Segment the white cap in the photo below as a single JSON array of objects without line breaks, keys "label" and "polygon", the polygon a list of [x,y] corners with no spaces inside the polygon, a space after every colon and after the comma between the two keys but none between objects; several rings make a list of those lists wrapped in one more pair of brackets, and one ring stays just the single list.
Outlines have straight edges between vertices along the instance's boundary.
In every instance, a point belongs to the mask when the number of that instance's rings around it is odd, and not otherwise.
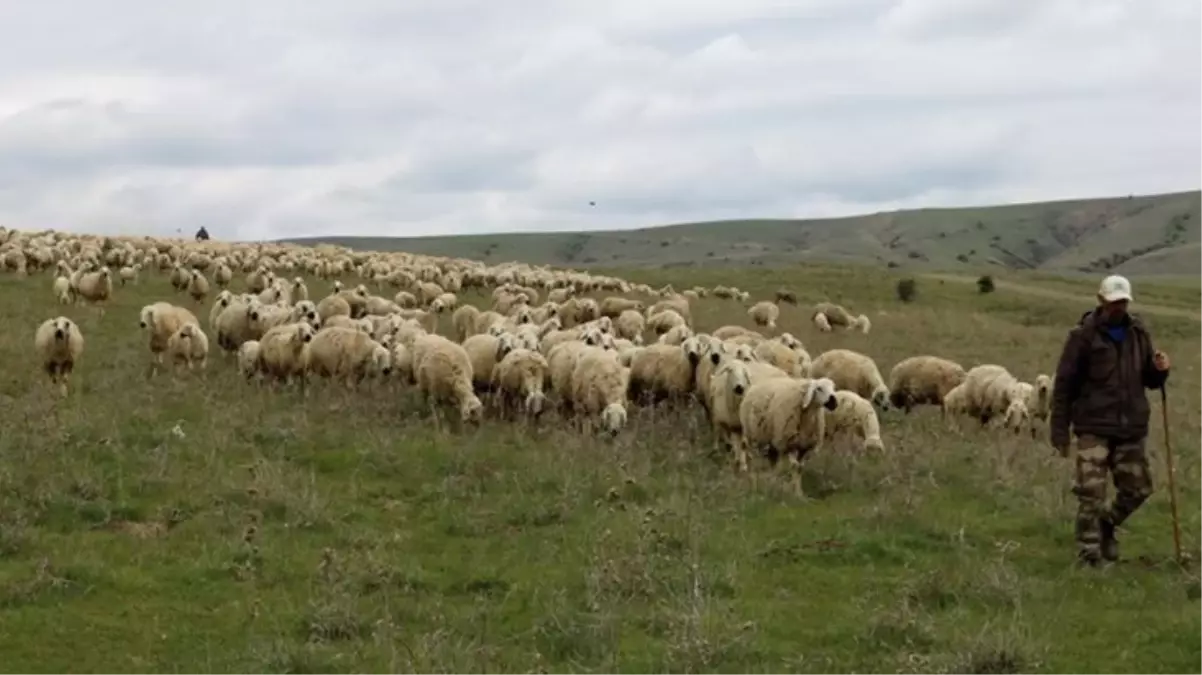
[{"label": "white cap", "polygon": [[1129,301],[1132,300],[1131,284],[1125,277],[1118,275],[1112,275],[1104,279],[1099,286],[1098,296],[1106,303],[1125,300]]}]

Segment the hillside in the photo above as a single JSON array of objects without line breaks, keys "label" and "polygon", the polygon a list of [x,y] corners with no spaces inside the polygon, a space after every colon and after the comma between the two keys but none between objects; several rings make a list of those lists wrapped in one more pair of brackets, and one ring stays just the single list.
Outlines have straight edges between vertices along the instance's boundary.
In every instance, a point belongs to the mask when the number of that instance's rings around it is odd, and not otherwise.
[{"label": "hillside", "polygon": [[679,224],[621,231],[526,233],[404,238],[338,237],[288,240],[306,243],[328,242],[361,249],[398,250],[498,262],[510,260],[565,266],[645,266],[711,264],[746,264],[769,265],[811,260],[870,262],[955,269],[997,265],[1012,269],[1095,272],[1112,269],[1123,273],[1202,274],[1199,252],[1200,191],[1167,194],[965,208],[908,210],[843,218],[802,220],[760,219]]}]

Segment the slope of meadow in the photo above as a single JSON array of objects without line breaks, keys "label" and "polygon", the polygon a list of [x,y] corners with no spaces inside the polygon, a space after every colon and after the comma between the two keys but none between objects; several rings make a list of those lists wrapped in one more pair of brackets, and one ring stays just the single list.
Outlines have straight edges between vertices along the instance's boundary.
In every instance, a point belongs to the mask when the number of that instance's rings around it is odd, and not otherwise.
[{"label": "slope of meadow", "polygon": [[523,233],[430,237],[328,237],[299,240],[303,243],[329,242],[364,250],[402,250],[417,253],[478,259],[497,264],[508,260],[564,266],[778,265],[806,261],[836,261],[963,269],[986,267],[1099,272],[1110,269],[1128,273],[1185,274],[1196,276],[1202,271],[1197,245],[1202,237],[1202,192],[1191,192],[980,207],[910,210],[834,219],[792,220],[767,219],[680,224],[623,231]]},{"label": "slope of meadow", "polygon": [[[1121,534],[1126,562],[1098,571],[1073,566],[1071,468],[1040,440],[945,425],[935,410],[882,414],[884,454],[833,446],[807,458],[804,479],[810,501],[797,502],[783,480],[739,478],[711,449],[713,440],[698,411],[632,413],[629,429],[612,441],[582,436],[551,415],[532,427],[487,420],[479,429],[455,430],[434,422],[412,393],[395,383],[374,383],[355,393],[318,381],[305,399],[293,390],[271,391],[241,381],[229,360],[216,353],[204,374],[147,376],[148,353],[136,319],[140,306],[162,298],[189,305],[159,274],[145,273],[141,285],[119,288],[107,313],[53,304],[49,276],[0,275],[0,360],[0,578],[0,655],[10,671],[171,671],[306,672],[403,671],[1194,672],[1201,658],[1198,573],[1173,566],[1162,431],[1156,422],[1149,445],[1157,492]],[[1052,294],[977,293],[973,284],[923,278],[913,304],[898,304],[891,273],[845,266],[783,270],[686,269],[628,271],[628,279],[683,286],[734,283],[760,299],[782,285],[799,289],[804,304],[827,297],[873,317],[872,334],[819,334],[806,323],[803,308],[784,307],[781,327],[802,338],[812,353],[843,345],[873,355],[885,372],[904,356],[935,352],[969,365],[996,361],[1026,380],[1053,368],[1065,331],[1088,305],[1064,299],[1078,281],[1029,280]],[[1161,347],[1175,357],[1168,402],[1186,544],[1196,555],[1199,543],[1200,345],[1197,319],[1151,313],[1146,316]],[[57,400],[30,354],[35,325],[61,312],[78,320],[88,342],[68,399]],[[705,299],[694,310],[700,329],[746,320],[743,306]],[[1159,286],[1137,280],[1137,291],[1166,303],[1198,298],[1198,287]],[[329,291],[327,283],[308,280],[315,297]]]}]

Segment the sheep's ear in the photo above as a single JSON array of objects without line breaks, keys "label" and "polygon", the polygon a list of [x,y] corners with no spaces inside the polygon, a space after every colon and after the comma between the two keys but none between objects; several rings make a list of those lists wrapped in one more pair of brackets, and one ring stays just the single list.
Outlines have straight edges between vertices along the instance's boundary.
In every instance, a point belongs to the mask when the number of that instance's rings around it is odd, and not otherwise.
[{"label": "sheep's ear", "polygon": [[810,380],[805,383],[802,397],[801,406],[803,408],[809,407],[813,400],[818,387],[818,384],[816,380]]}]

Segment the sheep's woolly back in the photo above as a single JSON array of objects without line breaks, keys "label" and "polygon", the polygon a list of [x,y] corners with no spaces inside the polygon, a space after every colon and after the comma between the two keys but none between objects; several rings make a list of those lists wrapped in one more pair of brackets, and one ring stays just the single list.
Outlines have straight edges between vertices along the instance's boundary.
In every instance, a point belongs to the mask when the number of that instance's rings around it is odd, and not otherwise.
[{"label": "sheep's woolly back", "polygon": [[872,403],[852,391],[840,390],[835,393],[838,402],[836,409],[825,413],[825,437],[829,440],[844,434],[851,434],[861,439],[868,448],[883,450],[884,446],[881,437],[879,420]]},{"label": "sheep's woolly back", "polygon": [[823,353],[812,362],[810,369],[811,378],[828,378],[833,381],[838,389],[850,390],[871,401],[878,407],[884,409],[888,407],[889,399],[889,391],[874,361],[866,355],[848,349],[834,349]]},{"label": "sheep's woolly back", "polygon": [[748,309],[747,313],[757,325],[771,328],[775,328],[777,320],[779,317],[779,307],[774,303],[770,301],[762,301],[757,303]]},{"label": "sheep's woolly back", "polygon": [[260,373],[260,342],[253,340],[245,341],[238,349],[237,356],[237,363],[239,371],[243,376],[249,379]]},{"label": "sheep's woolly back", "polygon": [[[685,347],[691,343],[697,348],[700,344],[692,337],[680,346],[657,344],[647,346],[632,358],[630,380],[631,398],[636,400],[644,394],[650,395],[653,399],[678,398],[693,392],[695,362],[691,362],[689,353]],[[697,363],[701,359],[698,352]]]},{"label": "sheep's woolly back", "polygon": [[763,336],[759,333],[750,329],[736,325],[727,325],[719,328],[711,333],[714,338],[725,341],[740,336],[750,336],[762,340]]},{"label": "sheep's woolly back", "polygon": [[140,324],[143,329],[148,331],[149,339],[149,347],[152,353],[158,354],[166,350],[169,338],[185,324],[201,325],[194,314],[188,309],[165,302],[156,302],[142,308],[140,314]]},{"label": "sheep's woolly back", "polygon": [[626,403],[630,369],[622,367],[614,353],[597,348],[586,348],[578,353],[574,369],[570,378],[573,407],[579,412],[589,415],[599,415],[605,407],[612,403]]},{"label": "sheep's woolly back", "polygon": [[375,375],[379,371],[388,367],[388,361],[381,367],[375,362],[377,350],[384,348],[363,331],[353,328],[330,326],[317,331],[307,349],[307,370],[317,375],[329,377],[362,377],[370,373]]},{"label": "sheep's woolly back", "polygon": [[502,333],[498,336],[487,334],[479,334],[469,337],[462,345],[472,363],[473,383],[477,389],[486,390],[491,386],[493,371],[497,363],[515,348],[515,340],[513,336],[507,333]]},{"label": "sheep's woolly back", "polygon": [[508,353],[494,368],[492,374],[492,386],[503,398],[507,405],[511,405],[517,401],[537,401],[540,407],[535,410],[527,409],[528,413],[537,414],[541,412],[541,401],[549,367],[547,359],[540,353],[524,348],[518,348]]},{"label": "sheep's woolly back", "polygon": [[1018,382],[1006,368],[993,364],[986,364],[973,367],[967,372],[964,381],[957,389],[963,388],[960,392],[953,391],[948,394],[956,393],[954,404],[945,408],[964,413],[987,420],[995,416],[1003,414],[1009,406]]},{"label": "sheep's woolly back", "polygon": [[855,320],[847,310],[840,305],[833,303],[824,302],[814,305],[815,319],[820,315],[824,316],[828,327],[851,327]]},{"label": "sheep's woolly back", "polygon": [[264,373],[281,379],[303,374],[306,366],[308,345],[314,335],[313,328],[307,323],[301,322],[273,327],[266,332],[259,341],[260,345],[260,367]]},{"label": "sheep's woolly back", "polygon": [[791,348],[777,339],[762,341],[754,347],[752,352],[756,360],[773,365],[793,377],[809,377],[812,366],[812,362],[808,354],[803,350]]},{"label": "sheep's woolly back", "polygon": [[889,384],[891,403],[897,407],[909,408],[915,405],[930,404],[940,405],[950,391],[965,380],[966,370],[958,363],[932,355],[922,355],[907,358],[896,364],[890,371]]}]

